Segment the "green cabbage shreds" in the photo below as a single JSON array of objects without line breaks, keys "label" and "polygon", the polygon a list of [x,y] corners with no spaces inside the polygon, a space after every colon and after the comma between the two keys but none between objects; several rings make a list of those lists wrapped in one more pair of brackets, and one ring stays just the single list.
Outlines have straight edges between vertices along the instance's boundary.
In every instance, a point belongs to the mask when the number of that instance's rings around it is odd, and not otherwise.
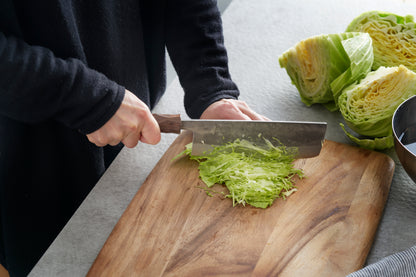
[{"label": "green cabbage shreds", "polygon": [[279,63],[282,68],[285,68],[293,84],[296,86],[302,101],[309,106],[316,103],[324,104],[329,110],[334,111],[338,109],[337,104],[337,99],[343,88],[366,76],[367,73],[370,72],[373,61],[373,54],[372,41],[370,37],[367,33],[353,32],[314,36],[299,42],[296,45],[285,52],[279,58]]},{"label": "green cabbage shreds", "polygon": [[283,146],[276,147],[269,140],[266,147],[261,147],[257,146],[245,139],[240,140],[238,139],[233,142],[216,147],[213,151],[203,156],[191,156],[192,144],[188,144],[185,151],[180,154],[186,153],[191,159],[199,162],[199,172],[201,180],[210,188],[215,184],[224,184],[229,190],[227,197],[232,198],[234,206],[238,204],[247,204],[261,208],[266,208],[271,205],[278,196],[284,198],[296,190],[293,184],[292,177],[296,175],[303,178],[303,173],[301,169],[294,168],[294,154]]},{"label": "green cabbage shreds", "polygon": [[408,15],[403,17],[392,13],[375,11],[370,11],[362,14],[354,19],[347,28],[347,31],[364,32],[368,33],[371,37],[373,41],[374,58],[373,69],[374,70],[381,66],[389,67],[403,65],[411,70],[416,71],[416,25],[412,16]]},{"label": "green cabbage shreds", "polygon": [[382,67],[368,74],[366,78],[362,79],[360,83],[352,85],[343,90],[339,98],[339,103],[340,111],[347,124],[352,130],[358,134],[367,137],[362,139],[355,137],[342,126],[345,132],[350,139],[365,148],[380,150],[393,147],[393,140],[391,122],[393,114],[396,109],[403,101],[416,94],[416,73],[401,65],[397,67]]}]

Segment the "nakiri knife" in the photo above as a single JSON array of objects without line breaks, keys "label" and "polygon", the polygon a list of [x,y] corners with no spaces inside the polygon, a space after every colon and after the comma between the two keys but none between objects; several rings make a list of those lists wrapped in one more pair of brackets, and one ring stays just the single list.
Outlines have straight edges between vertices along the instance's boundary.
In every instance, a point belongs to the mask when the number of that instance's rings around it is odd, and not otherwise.
[{"label": "nakiri knife", "polygon": [[172,115],[168,114],[153,114],[160,127],[161,132],[166,133],[180,133],[182,129],[193,131],[193,138],[192,155],[198,156],[203,155],[204,152],[212,150],[216,146],[242,138],[249,140],[259,145],[265,144],[264,139],[267,139],[272,142],[278,140],[280,143],[289,148],[295,147],[297,151],[297,158],[304,158],[313,157],[319,155],[325,136],[327,122],[279,121],[256,121],[234,120],[182,120],[179,114]]}]

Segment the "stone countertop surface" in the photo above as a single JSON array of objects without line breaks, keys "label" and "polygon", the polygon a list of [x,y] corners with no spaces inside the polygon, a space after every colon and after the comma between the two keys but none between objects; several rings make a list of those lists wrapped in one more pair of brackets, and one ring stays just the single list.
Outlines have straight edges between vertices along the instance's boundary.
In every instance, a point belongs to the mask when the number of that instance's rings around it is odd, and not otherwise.
[{"label": "stone countertop surface", "polygon": [[[308,107],[303,104],[296,89],[291,83],[286,71],[278,66],[278,56],[301,40],[316,35],[343,32],[354,17],[366,11],[373,10],[388,11],[401,15],[416,14],[416,3],[399,0],[257,0],[233,0],[223,15],[224,36],[229,58],[229,64],[232,77],[239,87],[241,95],[240,99],[245,101],[256,111],[274,120],[324,121],[328,123],[326,139],[351,144],[338,125],[343,120],[339,113],[332,113],[319,105]],[[32,271],[30,276],[85,276],[115,225],[149,173],[176,137],[171,134],[163,134],[161,142],[156,146],[141,144],[132,149],[124,148]],[[395,160],[396,167],[387,202],[373,245],[367,260],[367,264],[374,263],[387,256],[407,249],[416,244],[416,184],[409,178],[400,164],[393,150],[384,152]],[[183,107],[183,91],[176,77],[168,88],[166,93],[153,112],[186,114]]]}]

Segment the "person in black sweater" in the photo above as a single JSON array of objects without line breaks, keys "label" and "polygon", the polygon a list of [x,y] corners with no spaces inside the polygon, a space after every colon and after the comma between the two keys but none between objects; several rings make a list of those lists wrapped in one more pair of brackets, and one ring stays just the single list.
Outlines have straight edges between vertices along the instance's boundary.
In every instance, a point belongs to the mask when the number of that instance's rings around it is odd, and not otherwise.
[{"label": "person in black sweater", "polygon": [[139,141],[155,144],[160,140],[159,127],[150,112],[165,91],[165,49],[167,49],[185,93],[183,102],[190,118],[266,119],[238,100],[239,92],[229,73],[227,55],[224,46],[220,14],[214,0],[45,0],[41,1],[21,0],[1,0],[0,5],[0,263],[7,268],[11,276],[23,276],[27,275],[124,145],[133,148]]}]

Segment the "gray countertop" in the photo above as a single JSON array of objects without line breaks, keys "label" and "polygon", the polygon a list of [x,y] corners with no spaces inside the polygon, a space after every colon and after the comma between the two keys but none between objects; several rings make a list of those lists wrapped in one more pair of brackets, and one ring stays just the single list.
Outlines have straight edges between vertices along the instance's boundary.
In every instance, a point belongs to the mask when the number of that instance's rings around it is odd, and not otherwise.
[{"label": "gray countertop", "polygon": [[[327,139],[350,144],[338,125],[342,120],[340,113],[332,113],[320,106],[307,107],[301,102],[297,91],[284,70],[278,67],[278,59],[279,55],[302,39],[315,35],[343,32],[351,20],[363,12],[370,10],[390,11],[401,15],[416,14],[416,4],[401,0],[305,0],[301,1],[293,0],[233,0],[223,15],[225,43],[229,56],[230,71],[241,92],[241,98],[257,111],[274,120],[295,120],[324,121],[328,122]],[[119,155],[32,271],[30,276],[85,276],[121,215],[150,172],[176,136],[163,134],[161,143],[155,146],[140,144],[134,149],[123,149]],[[367,263],[373,263],[389,255],[409,248],[416,244],[416,186],[406,174],[392,149],[385,153],[389,155],[396,161],[396,168],[389,196],[385,208]],[[183,107],[183,92],[176,77],[168,88],[166,94],[153,112],[185,114]]]}]

